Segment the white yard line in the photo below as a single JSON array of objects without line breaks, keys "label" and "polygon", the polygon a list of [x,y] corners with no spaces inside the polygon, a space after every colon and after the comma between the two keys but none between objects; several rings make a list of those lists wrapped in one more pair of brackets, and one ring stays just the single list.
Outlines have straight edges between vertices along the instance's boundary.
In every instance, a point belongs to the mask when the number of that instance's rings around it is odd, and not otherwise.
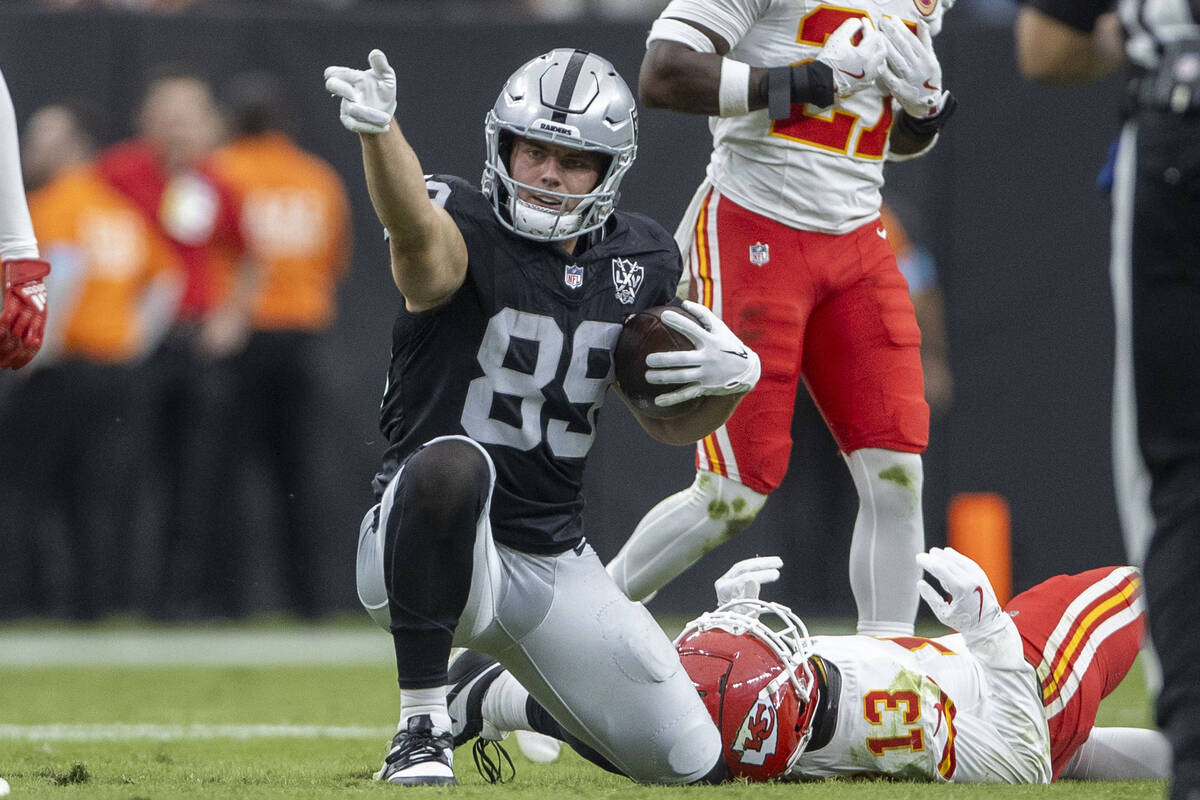
[{"label": "white yard line", "polygon": [[201,667],[240,666],[394,664],[394,650],[390,637],[380,630],[365,625],[362,630],[309,628],[269,629],[195,629],[75,630],[61,631],[0,628],[0,667],[81,666],[196,666]]},{"label": "white yard line", "polygon": [[159,741],[180,740],[278,738],[301,739],[326,738],[388,738],[395,731],[389,728],[354,726],[201,724],[179,725],[137,724],[80,724],[22,725],[0,724],[0,741],[63,741],[67,742],[149,740]]}]

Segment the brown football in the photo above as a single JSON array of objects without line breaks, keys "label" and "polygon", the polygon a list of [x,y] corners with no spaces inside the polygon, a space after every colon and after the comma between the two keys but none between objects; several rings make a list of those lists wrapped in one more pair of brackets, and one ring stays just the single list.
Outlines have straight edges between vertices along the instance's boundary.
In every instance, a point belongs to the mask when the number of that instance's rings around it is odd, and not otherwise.
[{"label": "brown football", "polygon": [[680,388],[681,384],[650,384],[645,379],[646,355],[657,352],[695,349],[695,345],[686,336],[663,323],[660,316],[668,309],[681,314],[689,314],[681,307],[663,305],[649,308],[631,315],[625,320],[614,350],[614,362],[615,376],[618,386],[633,408],[644,416],[655,418],[669,418],[688,413],[702,403],[702,397],[662,408],[654,403],[657,396]]}]

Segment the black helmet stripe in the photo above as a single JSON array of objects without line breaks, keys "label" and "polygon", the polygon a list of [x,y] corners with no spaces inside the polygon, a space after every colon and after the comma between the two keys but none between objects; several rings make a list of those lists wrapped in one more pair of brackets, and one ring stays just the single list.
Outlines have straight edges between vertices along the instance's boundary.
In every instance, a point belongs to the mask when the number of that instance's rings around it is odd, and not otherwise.
[{"label": "black helmet stripe", "polygon": [[565,69],[562,81],[560,85],[558,94],[552,106],[555,110],[552,116],[552,121],[561,123],[566,121],[567,112],[571,107],[571,100],[574,93],[585,61],[590,54],[586,51],[576,49],[572,54]]}]

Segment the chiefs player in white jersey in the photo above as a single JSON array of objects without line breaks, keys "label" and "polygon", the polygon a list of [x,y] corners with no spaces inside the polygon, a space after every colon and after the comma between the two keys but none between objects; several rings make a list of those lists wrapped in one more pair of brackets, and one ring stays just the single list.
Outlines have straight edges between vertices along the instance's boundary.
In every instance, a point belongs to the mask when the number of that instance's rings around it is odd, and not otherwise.
[{"label": "chiefs player in white jersey", "polygon": [[[782,562],[774,556],[739,561],[716,582],[718,608],[690,622],[675,641],[682,663],[720,731],[728,776],[755,781],[861,776],[958,783],[1045,783],[1063,777],[1086,780],[1164,779],[1169,773],[1170,746],[1159,730],[1094,726],[1100,701],[1117,687],[1135,661],[1144,630],[1144,608],[1139,571],[1129,566],[1106,567],[1050,579],[1022,593],[1002,610],[982,568],[951,548],[933,548],[914,559],[942,588],[921,580],[917,587],[939,619],[958,633],[935,638],[852,635],[810,636],[803,622],[787,607],[758,599],[760,585],[777,579]],[[612,770],[612,766],[567,735],[497,663],[470,652],[450,671],[462,740],[479,735],[477,746],[501,739],[509,730],[530,730],[571,742],[582,756]]]},{"label": "chiefs player in white jersey", "polygon": [[1002,610],[981,567],[955,550],[934,548],[916,557],[919,565],[940,582],[941,592],[922,580],[919,590],[940,620],[960,633],[941,637],[810,636],[801,621],[786,607],[758,600],[759,584],[776,579],[781,562],[772,556],[741,561],[717,581],[719,608],[688,624],[676,642],[684,665],[722,731],[725,757],[732,774],[754,780],[848,776],[884,776],[944,782],[1045,783],[1063,776],[1084,779],[1161,779],[1168,773],[1169,747],[1161,733],[1143,728],[1093,728],[1100,700],[1118,686],[1136,658],[1144,627],[1144,607],[1138,570],[1122,565],[1055,577],[1017,596]]},{"label": "chiefs player in white jersey", "polygon": [[650,106],[710,115],[714,146],[707,173],[675,235],[687,262],[687,293],[721,317],[762,358],[762,379],[727,424],[697,444],[697,478],[691,487],[664,500],[646,515],[608,570],[633,599],[645,599],[715,546],[750,524],[785,474],[791,449],[790,426],[799,381],[802,377],[825,419],[852,473],[861,503],[851,545],[850,576],[862,634],[911,634],[918,601],[913,557],[924,548],[921,455],[927,445],[930,413],[923,394],[919,333],[908,291],[879,220],[884,163],[929,151],[954,107],[931,44],[949,0],[876,0],[860,6],[811,0],[672,0],[651,28],[639,85],[642,101]]},{"label": "chiefs player in white jersey", "polygon": [[46,315],[46,294],[43,280],[49,272],[49,264],[40,258],[21,180],[16,121],[11,99],[2,72],[0,72],[0,368],[18,369],[29,362],[41,347]]}]

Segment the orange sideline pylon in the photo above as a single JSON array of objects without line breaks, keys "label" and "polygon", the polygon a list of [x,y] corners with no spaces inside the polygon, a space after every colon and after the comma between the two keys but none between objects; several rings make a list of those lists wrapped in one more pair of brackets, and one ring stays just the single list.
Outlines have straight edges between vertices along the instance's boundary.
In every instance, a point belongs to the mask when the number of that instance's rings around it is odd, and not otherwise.
[{"label": "orange sideline pylon", "polygon": [[1002,495],[992,492],[957,493],[950,499],[947,522],[949,546],[978,562],[989,578],[1000,604],[1005,605],[1011,597],[1012,589],[1011,566],[1011,539],[1010,534],[1011,518],[1008,503]]}]

